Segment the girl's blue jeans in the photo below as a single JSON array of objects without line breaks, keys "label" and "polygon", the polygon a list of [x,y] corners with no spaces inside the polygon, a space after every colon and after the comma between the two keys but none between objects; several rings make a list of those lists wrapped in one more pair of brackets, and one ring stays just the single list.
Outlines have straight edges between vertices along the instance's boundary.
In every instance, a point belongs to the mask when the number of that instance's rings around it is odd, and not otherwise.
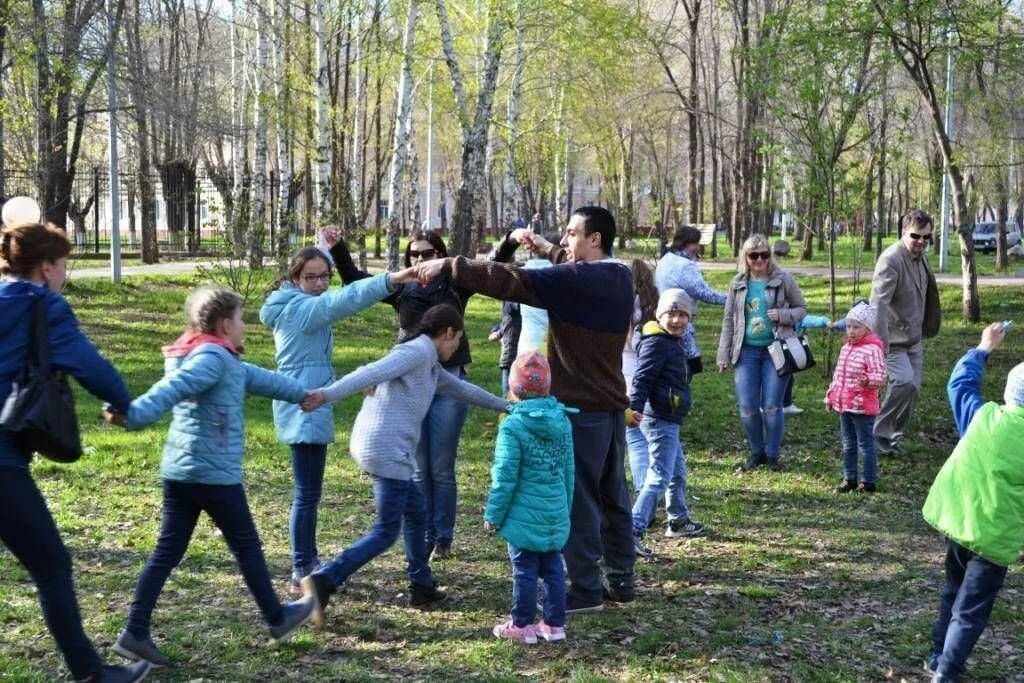
[{"label": "girl's blue jeans", "polygon": [[784,428],[784,418],[781,402],[785,387],[786,378],[779,377],[766,347],[757,347],[743,344],[738,362],[735,366],[734,383],[741,418],[752,456],[765,455],[770,463],[779,459]]},{"label": "girl's blue jeans", "polygon": [[553,627],[565,627],[566,591],[564,565],[560,552],[538,552],[521,549],[508,543],[508,550],[513,572],[513,589],[512,606],[510,615],[514,625],[520,627],[533,624],[535,619],[537,604],[537,585],[538,579],[542,580],[543,590],[542,615],[546,624]]},{"label": "girl's blue jeans", "polygon": [[858,450],[863,462],[861,481],[865,483],[875,483],[877,478],[877,460],[873,432],[875,421],[875,416],[846,412],[841,412],[840,418],[841,435],[844,459],[843,475],[846,480],[853,481],[858,481]]},{"label": "girl's blue jeans", "polygon": [[300,578],[315,569],[319,557],[316,539],[318,505],[321,498],[327,451],[327,445],[299,443],[290,445],[294,486],[293,499],[289,522],[289,529],[294,573]]}]

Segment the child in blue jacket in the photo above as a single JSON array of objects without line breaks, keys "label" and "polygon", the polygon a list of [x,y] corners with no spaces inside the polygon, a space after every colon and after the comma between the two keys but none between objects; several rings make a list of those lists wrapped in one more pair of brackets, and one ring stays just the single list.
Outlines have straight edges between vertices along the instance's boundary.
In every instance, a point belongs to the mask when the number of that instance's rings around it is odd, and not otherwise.
[{"label": "child in blue jacket", "polygon": [[[273,331],[278,372],[298,380],[304,387],[324,387],[335,381],[332,360],[334,345],[333,324],[367,308],[395,291],[395,286],[405,281],[402,273],[384,273],[354,282],[344,287],[328,289],[332,273],[331,257],[314,247],[304,247],[294,255],[286,275],[272,287],[260,312],[260,321]],[[306,413],[292,402],[276,400],[272,403],[277,438],[290,447],[294,484],[293,499],[289,521],[289,531],[293,563],[291,582],[293,591],[299,591],[299,581],[320,565],[316,541],[317,509],[321,496],[328,444],[333,443],[335,434],[333,409],[328,405]]]},{"label": "child in blue jacket", "polygon": [[164,348],[165,376],[132,402],[125,416],[106,410],[107,420],[136,430],[157,420],[170,409],[173,413],[161,463],[163,483],[162,524],[157,544],[137,582],[126,629],[119,635],[113,650],[130,659],[145,659],[160,667],[171,663],[157,648],[150,636],[151,613],[171,571],[181,562],[201,512],[206,512],[223,535],[275,641],[285,640],[310,617],[313,605],[309,598],[282,605],[275,593],[242,483],[244,428],[243,404],[247,392],[299,404],[308,392],[297,380],[240,361],[244,331],[241,296],[225,288],[203,287],[190,294],[185,306],[189,329],[171,345]]},{"label": "child in blue jacket", "polygon": [[693,302],[683,289],[669,288],[660,295],[656,312],[657,319],[644,325],[638,351],[637,366],[630,391],[630,414],[626,415],[628,422],[639,425],[647,441],[650,460],[645,477],[632,510],[634,546],[638,555],[648,557],[653,553],[643,542],[643,537],[654,516],[658,502],[667,489],[668,537],[697,536],[703,534],[703,525],[691,519],[686,503],[686,462],[680,439],[680,426],[691,405],[689,366],[683,336],[689,324]]},{"label": "child in blue jacket", "polygon": [[[494,636],[529,644],[536,643],[538,636],[548,641],[564,640],[566,597],[564,567],[560,553],[568,538],[574,485],[573,428],[565,413],[578,411],[564,406],[550,395],[550,369],[544,357],[535,351],[518,355],[510,370],[509,389],[514,401],[509,415],[499,427],[492,470],[492,483],[484,517],[484,528],[506,539],[513,570],[513,596],[510,619],[493,628]],[[534,627],[538,576],[544,582],[543,619]]]}]

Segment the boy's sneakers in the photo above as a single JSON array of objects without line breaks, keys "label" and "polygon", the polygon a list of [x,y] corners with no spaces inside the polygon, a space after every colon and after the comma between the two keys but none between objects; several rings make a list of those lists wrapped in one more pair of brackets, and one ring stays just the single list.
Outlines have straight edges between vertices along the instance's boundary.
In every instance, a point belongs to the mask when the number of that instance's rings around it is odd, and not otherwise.
[{"label": "boy's sneakers", "polygon": [[642,536],[633,535],[633,542],[636,555],[640,557],[648,558],[653,555],[653,551],[644,544]]},{"label": "boy's sneakers", "polygon": [[797,415],[801,414],[805,411],[794,404],[790,404],[783,407],[782,412],[786,415]]},{"label": "boy's sneakers", "polygon": [[537,644],[537,634],[534,625],[530,624],[520,627],[515,626],[511,620],[495,625],[491,632],[498,638],[508,639],[523,644]]},{"label": "boy's sneakers", "polygon": [[149,661],[143,660],[127,666],[111,665],[103,666],[100,672],[84,679],[79,679],[80,683],[135,683],[144,679],[153,667]]},{"label": "boy's sneakers", "polygon": [[270,634],[275,642],[280,643],[287,641],[299,627],[306,623],[311,617],[316,601],[315,597],[309,596],[282,606],[282,619],[280,623],[269,627]]},{"label": "boy's sneakers", "polygon": [[447,596],[443,591],[437,590],[436,583],[429,586],[417,584],[410,584],[409,606],[417,608],[427,608],[445,600]]},{"label": "boy's sneakers", "polygon": [[567,596],[566,601],[566,614],[581,614],[602,611],[604,606],[600,599],[592,600],[587,600],[582,598],[575,594],[570,592]]},{"label": "boy's sneakers", "polygon": [[691,519],[680,519],[676,520],[669,520],[664,536],[668,538],[687,537],[698,537],[703,535],[705,531],[704,525]]},{"label": "boy's sneakers", "polygon": [[861,482],[857,488],[857,492],[862,493],[874,493],[876,490],[876,484],[872,482]]},{"label": "boy's sneakers", "polygon": [[171,665],[171,660],[158,649],[150,637],[142,638],[137,638],[126,630],[119,635],[112,648],[115,652],[123,657],[132,661],[138,661],[143,660],[148,661],[156,667],[163,667]]},{"label": "boy's sneakers", "polygon": [[536,635],[547,642],[566,641],[566,633],[564,627],[558,627],[550,626],[542,620],[535,628]]},{"label": "boy's sneakers", "polygon": [[325,611],[331,596],[335,590],[326,577],[319,574],[314,573],[302,578],[300,583],[305,599],[310,599],[312,604],[311,619],[316,627],[321,628],[325,625],[326,618]]},{"label": "boy's sneakers", "polygon": [[845,493],[853,491],[857,489],[858,487],[856,480],[847,479],[843,479],[841,483],[835,487],[835,493]]}]

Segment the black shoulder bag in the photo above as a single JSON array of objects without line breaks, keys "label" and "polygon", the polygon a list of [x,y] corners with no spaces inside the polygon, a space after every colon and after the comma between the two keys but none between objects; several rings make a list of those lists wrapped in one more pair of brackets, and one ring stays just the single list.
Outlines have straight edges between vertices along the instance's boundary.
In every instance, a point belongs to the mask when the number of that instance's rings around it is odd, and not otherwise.
[{"label": "black shoulder bag", "polygon": [[31,333],[26,361],[0,411],[0,428],[8,433],[14,442],[25,451],[37,453],[53,461],[64,463],[75,462],[83,455],[73,395],[64,372],[51,370],[49,341],[46,327],[45,300],[40,296],[32,306]]}]

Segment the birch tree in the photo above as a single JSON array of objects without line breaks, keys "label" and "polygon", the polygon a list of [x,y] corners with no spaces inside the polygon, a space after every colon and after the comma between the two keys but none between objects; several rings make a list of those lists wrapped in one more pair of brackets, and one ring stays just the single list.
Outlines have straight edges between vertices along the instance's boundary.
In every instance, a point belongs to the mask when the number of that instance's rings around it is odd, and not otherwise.
[{"label": "birch tree", "polygon": [[410,0],[407,12],[403,40],[403,58],[397,93],[395,126],[388,186],[388,225],[386,243],[386,261],[389,270],[397,270],[399,261],[399,240],[401,224],[401,185],[404,174],[411,130],[413,79],[413,67],[415,36],[418,19],[418,0]]}]

